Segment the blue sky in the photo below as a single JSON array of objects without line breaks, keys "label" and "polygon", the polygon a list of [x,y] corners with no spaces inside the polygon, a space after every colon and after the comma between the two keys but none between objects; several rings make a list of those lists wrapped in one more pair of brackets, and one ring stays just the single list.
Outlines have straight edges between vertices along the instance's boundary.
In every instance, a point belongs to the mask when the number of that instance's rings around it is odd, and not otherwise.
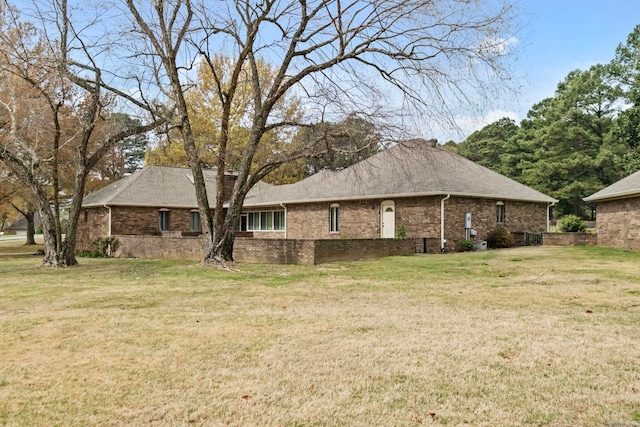
[{"label": "blue sky", "polygon": [[[625,42],[627,37],[636,25],[640,24],[640,0],[521,0],[521,7],[527,12],[522,16],[524,28],[516,36],[518,40],[518,60],[515,64],[515,75],[520,76],[521,96],[517,103],[488,106],[489,111],[485,117],[461,117],[458,121],[465,138],[471,132],[506,115],[518,121],[524,118],[531,107],[545,98],[553,96],[558,83],[562,81],[570,71],[577,69],[585,70],[596,63],[608,63],[615,55],[615,50],[618,45]],[[445,141],[451,138],[440,134],[439,139]],[[464,139],[458,136],[451,136],[455,141]]]}]

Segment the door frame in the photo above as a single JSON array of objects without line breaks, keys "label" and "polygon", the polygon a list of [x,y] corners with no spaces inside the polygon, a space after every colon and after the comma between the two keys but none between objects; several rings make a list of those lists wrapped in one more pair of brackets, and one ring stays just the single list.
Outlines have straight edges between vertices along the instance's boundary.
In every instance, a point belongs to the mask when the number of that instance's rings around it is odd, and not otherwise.
[{"label": "door frame", "polygon": [[[395,204],[394,200],[384,200],[380,205],[380,238],[395,238],[396,229],[395,224],[396,215]],[[384,217],[386,209],[390,207],[392,208],[393,216],[392,233],[391,237],[385,237],[385,224]],[[386,227],[389,227],[388,223]]]}]

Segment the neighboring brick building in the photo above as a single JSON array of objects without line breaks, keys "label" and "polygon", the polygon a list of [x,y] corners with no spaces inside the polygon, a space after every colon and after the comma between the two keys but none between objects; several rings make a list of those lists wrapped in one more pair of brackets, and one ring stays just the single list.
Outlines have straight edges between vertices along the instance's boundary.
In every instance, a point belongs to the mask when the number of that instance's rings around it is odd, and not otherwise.
[{"label": "neighboring brick building", "polygon": [[[95,239],[114,235],[143,236],[167,236],[199,234],[200,224],[195,192],[191,170],[185,167],[150,166],[137,172],[84,197],[83,208],[79,221],[77,235],[77,248],[81,251],[88,251],[96,249],[92,243]],[[211,208],[215,207],[216,183],[216,170],[204,170],[204,175]],[[234,173],[226,173],[225,194],[230,194],[236,177]]]},{"label": "neighboring brick building", "polygon": [[587,201],[596,203],[596,218],[597,240],[599,246],[606,246],[627,249],[640,249],[640,171],[639,171],[583,199]]},{"label": "neighboring brick building", "polygon": [[[399,144],[342,171],[323,171],[295,184],[277,186],[261,183],[254,187],[246,198],[239,231],[254,238],[300,240],[353,239],[419,238],[426,242],[428,252],[438,252],[444,247],[455,250],[459,241],[466,239],[486,240],[487,235],[498,226],[503,226],[513,233],[542,232],[548,229],[548,208],[556,200],[539,192],[439,147],[434,141],[410,140]],[[86,197],[84,203],[84,222],[81,216],[78,247],[85,248],[96,237],[111,235],[180,235],[198,232],[199,224],[194,191],[188,168],[150,167]],[[215,195],[215,171],[207,171],[208,195]],[[229,185],[233,184],[234,175],[229,175]]]},{"label": "neighboring brick building", "polygon": [[[286,211],[286,226],[279,230],[281,239],[353,239],[394,238],[401,231],[408,238],[426,238],[430,243],[428,252],[438,252],[446,240],[446,248],[456,250],[458,242],[469,238],[485,240],[488,234],[500,224],[513,232],[542,232],[547,230],[548,207],[557,200],[437,146],[435,140],[410,140],[399,144],[355,165],[340,171],[324,171],[295,184],[276,186],[261,183],[250,192],[245,202],[246,209],[269,211]],[[263,233],[254,227],[253,235],[257,237]],[[465,224],[466,214],[470,214],[470,224]],[[275,232],[269,230],[268,238]]]}]

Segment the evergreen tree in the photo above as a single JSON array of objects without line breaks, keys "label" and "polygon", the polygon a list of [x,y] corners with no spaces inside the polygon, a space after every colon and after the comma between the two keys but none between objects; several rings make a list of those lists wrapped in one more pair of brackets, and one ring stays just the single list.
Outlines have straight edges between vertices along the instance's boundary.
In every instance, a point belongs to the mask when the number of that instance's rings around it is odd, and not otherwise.
[{"label": "evergreen tree", "polygon": [[506,117],[486,126],[482,129],[473,133],[464,141],[459,144],[457,153],[475,162],[500,173],[504,173],[503,162],[502,157],[507,153],[509,142],[517,133],[519,128],[514,120]]}]

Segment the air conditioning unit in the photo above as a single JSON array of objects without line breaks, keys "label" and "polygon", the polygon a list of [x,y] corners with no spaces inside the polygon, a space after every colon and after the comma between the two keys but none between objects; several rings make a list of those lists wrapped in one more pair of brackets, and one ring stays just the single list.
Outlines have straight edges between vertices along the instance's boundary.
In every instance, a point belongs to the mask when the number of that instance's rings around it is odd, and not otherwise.
[{"label": "air conditioning unit", "polygon": [[487,242],[485,241],[474,241],[473,244],[473,251],[486,251],[487,249]]}]

